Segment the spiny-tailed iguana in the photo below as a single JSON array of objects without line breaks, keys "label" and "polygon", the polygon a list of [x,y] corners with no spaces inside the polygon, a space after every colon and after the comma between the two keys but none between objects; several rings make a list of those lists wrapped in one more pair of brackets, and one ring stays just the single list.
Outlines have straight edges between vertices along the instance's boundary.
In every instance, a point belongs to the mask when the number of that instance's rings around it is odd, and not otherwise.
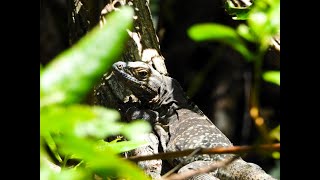
[{"label": "spiny-tailed iguana", "polygon": [[[178,82],[174,79],[168,76],[162,75],[151,66],[141,61],[131,62],[122,62],[120,61],[113,64],[112,72],[116,79],[126,85],[141,102],[140,107],[132,107],[127,109],[127,115],[134,119],[143,118],[150,121],[159,137],[160,143],[164,152],[170,152],[196,148],[200,147],[203,148],[226,147],[233,145],[226,136],[205,116],[197,106],[190,102]],[[240,158],[238,158],[230,164],[209,174],[204,174],[192,177],[192,179],[230,179],[253,180],[269,180],[274,179],[257,165],[252,163],[249,163]],[[216,154],[214,155],[196,155],[190,158],[186,157],[179,158],[175,158],[169,162],[174,166],[180,163],[186,166],[180,168],[179,173],[191,169],[196,169],[214,162],[233,157],[233,154]]]}]

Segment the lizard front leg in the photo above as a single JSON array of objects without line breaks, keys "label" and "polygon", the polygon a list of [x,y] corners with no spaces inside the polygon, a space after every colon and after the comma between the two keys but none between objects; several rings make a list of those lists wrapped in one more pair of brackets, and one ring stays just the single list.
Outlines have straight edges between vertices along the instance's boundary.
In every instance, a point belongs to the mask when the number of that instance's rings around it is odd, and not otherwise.
[{"label": "lizard front leg", "polygon": [[147,109],[145,109],[141,110],[135,107],[131,107],[131,108],[127,110],[127,116],[131,119],[143,119],[149,122],[150,122],[153,127],[154,130],[158,136],[160,140],[161,145],[164,153],[165,151],[166,153],[167,146],[168,141],[169,143],[169,137],[168,128],[170,128],[166,125],[162,125],[162,124],[158,122],[159,116],[158,112]]},{"label": "lizard front leg", "polygon": [[[144,136],[144,140],[145,140],[150,144],[147,146],[145,146],[137,148],[134,150],[133,151],[133,155],[137,156],[141,156],[157,154],[158,152],[159,141],[157,136],[153,133],[149,133]],[[140,161],[137,163],[140,168],[148,175],[154,180],[159,179],[161,178],[162,162],[162,160],[150,160],[146,161]]]},{"label": "lizard front leg", "polygon": [[[149,144],[150,145],[146,146],[140,147],[134,150],[133,151],[133,155],[138,156],[140,156],[158,154],[159,144],[159,140],[155,132],[151,132],[151,133],[145,135],[144,138]],[[154,180],[162,178],[161,177],[162,165],[162,161],[161,159],[159,160],[154,160],[142,161],[138,162],[138,166],[148,175]],[[135,120],[138,119],[142,119],[148,121],[152,121],[150,122],[156,121],[157,117],[157,113],[153,111],[149,110],[141,110],[136,107],[133,106],[128,109],[125,114],[125,118],[129,121]]]},{"label": "lizard front leg", "polygon": [[160,140],[161,145],[164,153],[165,152],[167,151],[167,144],[169,141],[169,135],[168,130],[166,131],[164,126],[162,124],[158,123],[157,122],[154,126],[154,130],[155,130]]}]

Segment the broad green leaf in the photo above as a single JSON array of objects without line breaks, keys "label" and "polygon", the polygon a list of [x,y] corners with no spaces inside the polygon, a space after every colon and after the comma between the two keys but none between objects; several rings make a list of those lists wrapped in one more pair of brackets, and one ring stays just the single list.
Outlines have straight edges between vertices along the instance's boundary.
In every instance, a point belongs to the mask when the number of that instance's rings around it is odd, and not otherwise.
[{"label": "broad green leaf", "polygon": [[276,84],[280,86],[280,71],[267,71],[263,73],[263,79],[266,81]]},{"label": "broad green leaf", "polygon": [[105,149],[103,152],[95,147],[96,142],[82,139],[80,138],[69,136],[63,136],[55,139],[60,146],[61,152],[64,154],[70,154],[80,159],[84,160],[87,168],[91,170],[95,173],[102,177],[118,176],[127,178],[136,179],[147,179],[147,178],[143,171],[138,168],[135,164],[128,161],[117,156],[116,152],[111,149]]},{"label": "broad green leaf", "polygon": [[205,23],[201,24],[196,24],[192,26],[188,29],[188,33],[189,37],[196,41],[207,41],[211,40],[215,41],[219,41],[227,44],[236,50],[244,56],[247,60],[251,60],[252,59],[252,55],[241,38],[233,28],[224,25],[213,23]]},{"label": "broad green leaf", "polygon": [[44,133],[47,131],[55,133],[64,134],[70,134],[75,136],[82,137],[90,136],[98,138],[105,138],[106,136],[113,135],[119,133],[123,125],[115,121],[120,119],[120,115],[117,111],[98,106],[76,105],[71,105],[69,106],[50,106],[42,108],[40,112],[40,132]]},{"label": "broad green leaf", "polygon": [[101,140],[97,142],[96,148],[101,151],[103,151],[110,148],[114,151],[118,153],[122,153],[125,152],[130,151],[139,147],[140,147],[144,146],[148,144],[146,141],[139,141],[133,140],[129,141],[113,142],[106,142],[102,140]]},{"label": "broad green leaf", "polygon": [[144,140],[144,139],[146,135],[147,134],[151,132],[151,127],[146,121],[140,120],[136,120],[131,122],[125,126],[124,125],[122,131],[121,129],[122,134],[130,140]]},{"label": "broad green leaf", "polygon": [[131,28],[132,22],[133,11],[131,7],[124,7],[119,11],[114,12],[107,16],[108,21],[102,28],[96,27],[81,39],[72,47],[59,55],[45,67],[40,78],[40,85],[44,95],[40,101],[42,106],[54,103],[60,103],[67,104],[80,102],[99,79],[111,66],[114,61],[116,61],[123,49],[128,36],[127,29]]}]

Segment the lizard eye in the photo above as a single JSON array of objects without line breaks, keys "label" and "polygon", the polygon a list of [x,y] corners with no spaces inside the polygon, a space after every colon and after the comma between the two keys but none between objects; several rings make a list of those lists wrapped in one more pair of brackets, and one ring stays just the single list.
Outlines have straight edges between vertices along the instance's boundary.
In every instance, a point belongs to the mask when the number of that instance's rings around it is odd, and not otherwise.
[{"label": "lizard eye", "polygon": [[137,72],[140,77],[145,78],[148,76],[148,72],[146,71],[139,71]]}]

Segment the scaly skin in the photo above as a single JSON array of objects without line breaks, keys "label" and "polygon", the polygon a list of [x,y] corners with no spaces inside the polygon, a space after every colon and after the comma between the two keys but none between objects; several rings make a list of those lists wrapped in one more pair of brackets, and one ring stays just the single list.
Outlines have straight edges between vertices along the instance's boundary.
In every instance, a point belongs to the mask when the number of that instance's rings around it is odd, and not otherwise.
[{"label": "scaly skin", "polygon": [[[227,147],[232,145],[228,138],[205,116],[197,106],[190,102],[178,82],[170,77],[162,75],[151,66],[141,61],[135,62],[118,62],[113,65],[113,73],[117,79],[125,84],[141,102],[139,107],[133,107],[128,109],[127,114],[132,119],[137,119],[142,118],[148,120],[154,127],[154,129],[159,137],[160,143],[164,152],[179,151],[189,149],[194,149],[199,147],[204,148]],[[195,180],[214,179],[266,180],[270,180],[274,179],[264,171],[257,165],[246,162],[242,159],[238,158],[230,164],[211,173],[198,175],[191,178]],[[181,163],[186,166],[180,168],[179,173],[191,169],[197,169],[201,167],[206,166],[211,163],[233,157],[233,154],[215,154],[213,155],[198,155],[191,157],[174,158],[169,162],[174,166]]]}]

